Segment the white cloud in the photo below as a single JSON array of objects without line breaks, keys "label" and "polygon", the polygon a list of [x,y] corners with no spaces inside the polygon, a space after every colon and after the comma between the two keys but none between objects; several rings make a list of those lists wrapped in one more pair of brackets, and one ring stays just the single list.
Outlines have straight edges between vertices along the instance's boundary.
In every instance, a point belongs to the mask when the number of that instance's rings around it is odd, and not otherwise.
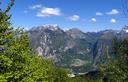
[{"label": "white cloud", "polygon": [[97,21],[96,18],[91,18],[90,22],[96,22]]},{"label": "white cloud", "polygon": [[114,15],[119,14],[119,11],[116,9],[112,9],[111,11],[106,13],[108,15]]},{"label": "white cloud", "polygon": [[37,16],[39,17],[43,17],[56,16],[60,16],[61,14],[61,10],[58,8],[52,8],[44,7],[40,9],[38,13],[37,11]]},{"label": "white cloud", "polygon": [[116,19],[112,19],[111,18],[110,23],[116,23],[118,21]]},{"label": "white cloud", "polygon": [[70,20],[73,21],[78,21],[80,18],[81,17],[77,15],[74,15],[67,18]]},{"label": "white cloud", "polygon": [[34,5],[29,7],[30,9],[34,9],[41,8],[43,6],[40,4],[36,4],[38,5]]},{"label": "white cloud", "polygon": [[97,17],[98,16],[102,16],[104,14],[100,12],[96,12]]}]

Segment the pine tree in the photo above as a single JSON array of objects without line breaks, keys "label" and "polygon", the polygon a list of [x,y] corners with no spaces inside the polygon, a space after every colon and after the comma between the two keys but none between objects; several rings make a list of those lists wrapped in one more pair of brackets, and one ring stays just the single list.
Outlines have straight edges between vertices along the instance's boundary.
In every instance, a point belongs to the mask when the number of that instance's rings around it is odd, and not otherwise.
[{"label": "pine tree", "polygon": [[34,53],[31,50],[29,46],[29,41],[27,33],[22,29],[19,28],[15,30],[11,27],[11,23],[10,21],[11,15],[8,14],[9,10],[10,10],[14,3],[14,0],[10,0],[12,1],[8,4],[7,10],[6,8],[5,11],[2,11],[2,9],[0,9],[0,82],[66,82],[67,74],[67,72],[61,69],[56,67],[51,61],[43,59],[43,58],[38,56]]},{"label": "pine tree", "polygon": [[9,71],[8,70],[11,66],[12,61],[9,57],[8,58],[6,53],[5,53],[9,46],[11,38],[13,38],[14,33],[12,31],[12,27],[10,26],[11,24],[9,20],[11,16],[12,15],[9,15],[7,14],[14,2],[15,1],[11,1],[11,2],[6,9],[7,10],[2,11],[1,7],[0,10],[0,81],[2,81],[6,80],[5,76],[1,74],[5,72],[5,71]]},{"label": "pine tree", "polygon": [[111,56],[108,58],[107,59],[107,60],[104,64],[100,66],[101,71],[102,71],[104,76],[108,78],[110,82],[127,82],[128,78],[128,38],[127,38],[120,40],[116,38],[113,40],[113,48]]}]

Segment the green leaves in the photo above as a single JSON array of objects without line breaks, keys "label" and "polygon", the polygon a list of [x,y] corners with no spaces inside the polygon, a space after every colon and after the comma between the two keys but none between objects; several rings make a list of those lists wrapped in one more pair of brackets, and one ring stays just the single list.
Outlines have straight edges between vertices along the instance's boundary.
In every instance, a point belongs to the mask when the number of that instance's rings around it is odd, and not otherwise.
[{"label": "green leaves", "polygon": [[67,73],[66,71],[55,66],[54,65],[51,60],[46,60],[43,58],[37,55],[32,52],[30,47],[29,46],[29,41],[27,33],[22,29],[19,28],[15,30],[11,27],[11,24],[10,19],[11,15],[8,15],[8,13],[14,3],[14,0],[10,0],[12,1],[10,2],[4,12],[0,8],[0,82],[66,82],[67,77]]},{"label": "green leaves", "polygon": [[116,38],[115,38],[113,42],[114,42],[113,45],[113,53],[111,54],[111,58],[107,59],[107,60],[104,64],[100,66],[102,73],[103,71],[104,76],[107,76],[110,81],[115,82],[123,82],[128,79],[128,40],[127,38],[120,40]]}]

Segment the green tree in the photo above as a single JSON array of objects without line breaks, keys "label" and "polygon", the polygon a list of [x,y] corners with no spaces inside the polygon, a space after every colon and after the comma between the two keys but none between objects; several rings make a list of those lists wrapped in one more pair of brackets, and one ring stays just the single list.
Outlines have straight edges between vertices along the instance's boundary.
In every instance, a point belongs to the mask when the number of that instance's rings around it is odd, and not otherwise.
[{"label": "green tree", "polygon": [[19,28],[15,30],[11,27],[11,23],[10,21],[11,15],[8,14],[10,10],[14,3],[14,0],[10,0],[12,1],[8,4],[8,7],[3,11],[0,7],[0,82],[65,82],[67,77],[67,73],[61,69],[56,67],[50,60],[46,60],[39,56],[38,56],[32,52],[29,46],[29,42],[27,33],[22,29]]},{"label": "green tree", "polygon": [[104,76],[106,76],[109,80],[111,82],[124,82],[128,80],[128,38],[127,38],[120,40],[116,38],[115,37],[113,44],[113,48],[112,52],[113,52],[111,56],[110,55],[108,59],[107,57],[107,61],[100,67],[102,72],[103,72]]}]

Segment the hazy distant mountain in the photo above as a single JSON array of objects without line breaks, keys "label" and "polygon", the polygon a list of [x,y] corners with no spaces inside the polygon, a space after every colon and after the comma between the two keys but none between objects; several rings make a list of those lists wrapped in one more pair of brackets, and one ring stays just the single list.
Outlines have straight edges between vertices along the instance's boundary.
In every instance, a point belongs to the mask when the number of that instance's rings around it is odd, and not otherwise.
[{"label": "hazy distant mountain", "polygon": [[60,29],[58,25],[45,25],[41,26],[35,27],[30,30],[29,31],[29,36],[31,41],[31,45],[34,51],[35,51],[40,55],[45,57],[46,58],[52,58],[56,64],[56,65],[64,67],[71,69],[76,72],[85,72],[91,70],[97,65],[94,64],[102,62],[106,56],[107,51],[109,53],[111,50],[112,39],[116,36],[121,39],[121,38],[128,37],[128,26],[126,26],[121,30],[107,30],[96,32],[89,32],[85,33],[76,28],[71,29],[64,31],[61,29]]}]

